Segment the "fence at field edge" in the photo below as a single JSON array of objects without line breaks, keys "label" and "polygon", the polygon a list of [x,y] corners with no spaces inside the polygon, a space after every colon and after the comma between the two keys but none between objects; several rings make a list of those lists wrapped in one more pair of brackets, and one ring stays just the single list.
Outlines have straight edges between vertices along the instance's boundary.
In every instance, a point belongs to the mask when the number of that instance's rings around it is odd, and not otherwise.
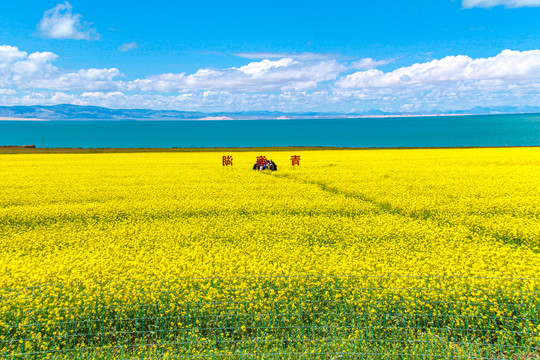
[{"label": "fence at field edge", "polygon": [[145,358],[244,359],[441,359],[540,359],[540,293],[537,279],[516,279],[437,277],[309,277],[179,279],[175,280],[120,281],[58,284],[0,290],[0,357],[11,359],[113,358],[118,359]]}]

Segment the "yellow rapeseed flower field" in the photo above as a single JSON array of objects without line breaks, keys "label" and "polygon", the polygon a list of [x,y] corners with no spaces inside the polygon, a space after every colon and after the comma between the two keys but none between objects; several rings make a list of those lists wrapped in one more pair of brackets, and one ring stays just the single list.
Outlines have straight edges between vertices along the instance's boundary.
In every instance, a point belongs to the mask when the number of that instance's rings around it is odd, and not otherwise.
[{"label": "yellow rapeseed flower field", "polygon": [[[410,343],[395,343],[401,354],[418,353],[420,345],[436,344],[435,353],[474,354],[488,350],[470,344],[507,344],[518,348],[539,343],[537,279],[540,273],[540,148],[501,148],[493,149],[347,150],[334,151],[64,154],[0,155],[0,164],[0,314],[0,355],[34,358],[70,358],[74,351],[108,351],[110,358],[191,355],[214,357],[232,352],[273,354],[286,349],[316,356],[336,350],[377,355],[370,336],[382,339],[417,339]],[[278,172],[250,170],[258,154],[277,162]],[[233,155],[233,168],[221,166],[221,155]],[[332,343],[329,332],[314,332],[319,324],[332,324]],[[301,167],[290,165],[290,155],[301,155]],[[284,335],[288,328],[302,329],[299,333]],[[362,319],[346,315],[362,313]]]}]

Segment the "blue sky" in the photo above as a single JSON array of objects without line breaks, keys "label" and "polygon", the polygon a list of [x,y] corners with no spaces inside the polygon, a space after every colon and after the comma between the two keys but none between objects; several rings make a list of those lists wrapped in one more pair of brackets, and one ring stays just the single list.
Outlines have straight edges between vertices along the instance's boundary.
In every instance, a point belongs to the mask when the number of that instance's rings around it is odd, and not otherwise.
[{"label": "blue sky", "polygon": [[375,108],[391,111],[423,111],[464,109],[476,106],[521,105],[540,105],[540,0],[332,1],[227,1],[186,2],[182,1],[55,1],[5,0],[0,3],[0,105],[18,105],[66,103],[124,108],[142,108],[217,111],[244,110],[322,111],[352,112]]}]

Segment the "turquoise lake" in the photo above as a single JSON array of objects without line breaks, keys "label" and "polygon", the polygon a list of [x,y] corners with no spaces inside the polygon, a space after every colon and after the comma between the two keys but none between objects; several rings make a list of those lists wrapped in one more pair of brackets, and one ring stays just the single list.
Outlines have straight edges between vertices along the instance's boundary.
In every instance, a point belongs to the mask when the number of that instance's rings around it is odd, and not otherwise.
[{"label": "turquoise lake", "polygon": [[0,145],[32,145],[50,147],[69,147],[92,148],[115,147],[119,148],[142,147],[251,147],[274,146],[323,146],[385,148],[392,147],[449,147],[472,146],[529,146],[540,145],[540,114],[521,114],[513,115],[392,117],[382,118],[281,120],[154,121],[0,121]]}]

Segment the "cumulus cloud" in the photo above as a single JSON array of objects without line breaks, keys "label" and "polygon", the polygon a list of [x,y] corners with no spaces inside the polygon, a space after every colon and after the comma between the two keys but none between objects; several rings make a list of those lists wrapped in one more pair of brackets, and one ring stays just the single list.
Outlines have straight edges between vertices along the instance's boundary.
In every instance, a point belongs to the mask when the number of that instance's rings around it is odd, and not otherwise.
[{"label": "cumulus cloud", "polygon": [[377,108],[386,111],[425,111],[451,109],[465,109],[477,106],[495,106],[505,105],[520,106],[540,103],[540,86],[532,87],[518,87],[509,91],[479,91],[473,88],[458,89],[450,87],[445,87],[426,89],[416,89],[412,88],[400,90],[389,89],[311,91],[285,91],[277,93],[236,93],[225,91],[202,91],[177,94],[157,94],[114,91],[110,92],[102,91],[78,93],[53,91],[41,91],[21,92],[17,95],[0,95],[1,105],[51,105],[65,103],[80,105],[102,106],[112,108],[139,108],[196,111],[236,111],[259,110],[275,110],[295,112],[300,111],[338,111],[351,112],[356,110]]},{"label": "cumulus cloud", "polygon": [[502,105],[534,105],[540,103],[540,50],[520,51],[505,50],[493,57],[477,58],[461,55],[401,67],[391,71],[383,71],[376,68],[383,65],[382,61],[369,58],[361,59],[350,64],[334,59],[303,60],[292,58],[276,58],[247,62],[243,66],[220,69],[200,69],[192,73],[171,73],[151,75],[145,78],[126,80],[117,68],[67,70],[56,67],[54,63],[58,56],[51,52],[27,53],[14,46],[0,46],[0,105],[56,104],[61,103],[102,106],[114,108],[140,108],[208,111],[269,110],[294,111],[346,111],[376,108],[389,111],[412,111]]},{"label": "cumulus cloud", "polygon": [[35,104],[50,105],[65,103],[80,105],[86,105],[101,106],[111,108],[139,108],[202,111],[274,110],[289,111],[298,111],[299,105],[303,110],[316,109],[322,109],[328,102],[329,94],[316,92],[285,92],[277,94],[269,93],[234,93],[223,91],[207,91],[191,93],[176,94],[172,95],[116,92],[86,92],[79,94],[63,92],[42,92],[34,91],[19,97],[11,97],[3,101],[3,105],[31,105]]},{"label": "cumulus cloud", "polygon": [[0,88],[0,95],[12,95],[17,94],[17,92],[11,89],[4,89]]},{"label": "cumulus cloud", "polygon": [[540,0],[463,0],[462,3],[463,8],[471,8],[475,7],[488,8],[503,5],[508,8],[531,7],[540,7]]},{"label": "cumulus cloud", "polygon": [[27,52],[21,51],[16,47],[4,45],[0,47],[0,87],[9,87],[23,89],[47,89],[65,91],[70,90],[77,91],[106,90],[116,90],[122,85],[114,79],[122,75],[119,70],[115,68],[103,69],[83,69],[72,72],[62,71],[51,63],[59,56],[51,52],[37,52],[29,54]]},{"label": "cumulus cloud", "polygon": [[332,54],[311,53],[307,52],[303,53],[265,52],[243,52],[241,53],[236,53],[235,56],[236,56],[248,59],[256,59],[260,60],[269,59],[274,59],[289,58],[299,60],[309,61],[322,60],[328,60],[337,58],[337,56]]},{"label": "cumulus cloud", "polygon": [[357,61],[351,63],[349,67],[352,69],[365,70],[371,69],[388,64],[392,62],[391,60],[375,60],[371,58],[367,57],[369,58],[364,58]]},{"label": "cumulus cloud", "polygon": [[115,90],[121,88],[122,84],[114,80],[114,78],[122,75],[118,69],[114,68],[107,68],[105,69],[84,69],[74,72],[60,73],[47,77],[33,79],[27,83],[28,85],[35,88],[48,89],[52,89],[64,91],[73,90],[80,91],[87,90],[91,91],[98,90]]},{"label": "cumulus cloud", "polygon": [[136,42],[132,42],[128,43],[124,43],[117,49],[123,52],[125,52],[138,48],[138,46]]},{"label": "cumulus cloud", "polygon": [[58,69],[50,63],[58,56],[50,52],[37,52],[30,54],[20,50],[16,47],[4,45],[0,47],[0,87],[14,86],[17,87],[23,85],[25,81],[49,76],[53,73]]},{"label": "cumulus cloud", "polygon": [[346,89],[363,88],[402,87],[418,84],[430,85],[443,84],[453,84],[461,82],[496,82],[508,84],[521,81],[540,81],[540,50],[518,51],[505,50],[493,57],[474,59],[465,55],[449,56],[441,59],[399,68],[390,72],[385,72],[375,69],[356,72],[341,78],[336,82],[336,86]]},{"label": "cumulus cloud", "polygon": [[511,105],[520,106],[537,104],[540,99],[540,50],[535,50],[522,52],[506,50],[493,57],[473,59],[467,56],[449,56],[442,59],[413,65],[386,72],[375,69],[357,72],[340,78],[335,84],[334,93],[341,98],[349,98],[353,102],[361,100],[379,108],[386,106],[396,111],[409,108],[413,110],[454,109],[465,109],[477,106],[492,106]]},{"label": "cumulus cloud", "polygon": [[315,88],[318,83],[334,79],[347,68],[343,65],[334,60],[310,62],[304,62],[288,58],[277,60],[265,59],[257,62],[253,62],[241,67],[218,70],[210,69],[201,69],[193,74],[177,73],[164,74],[136,80],[129,84],[129,90],[166,92],[200,90],[223,90],[237,92],[250,92],[295,90],[300,91]]},{"label": "cumulus cloud", "polygon": [[56,39],[92,40],[99,39],[99,34],[87,23],[82,21],[82,16],[79,14],[72,14],[72,5],[66,1],[65,2],[58,4],[53,8],[45,12],[39,24],[39,30],[42,36],[49,38]]}]

